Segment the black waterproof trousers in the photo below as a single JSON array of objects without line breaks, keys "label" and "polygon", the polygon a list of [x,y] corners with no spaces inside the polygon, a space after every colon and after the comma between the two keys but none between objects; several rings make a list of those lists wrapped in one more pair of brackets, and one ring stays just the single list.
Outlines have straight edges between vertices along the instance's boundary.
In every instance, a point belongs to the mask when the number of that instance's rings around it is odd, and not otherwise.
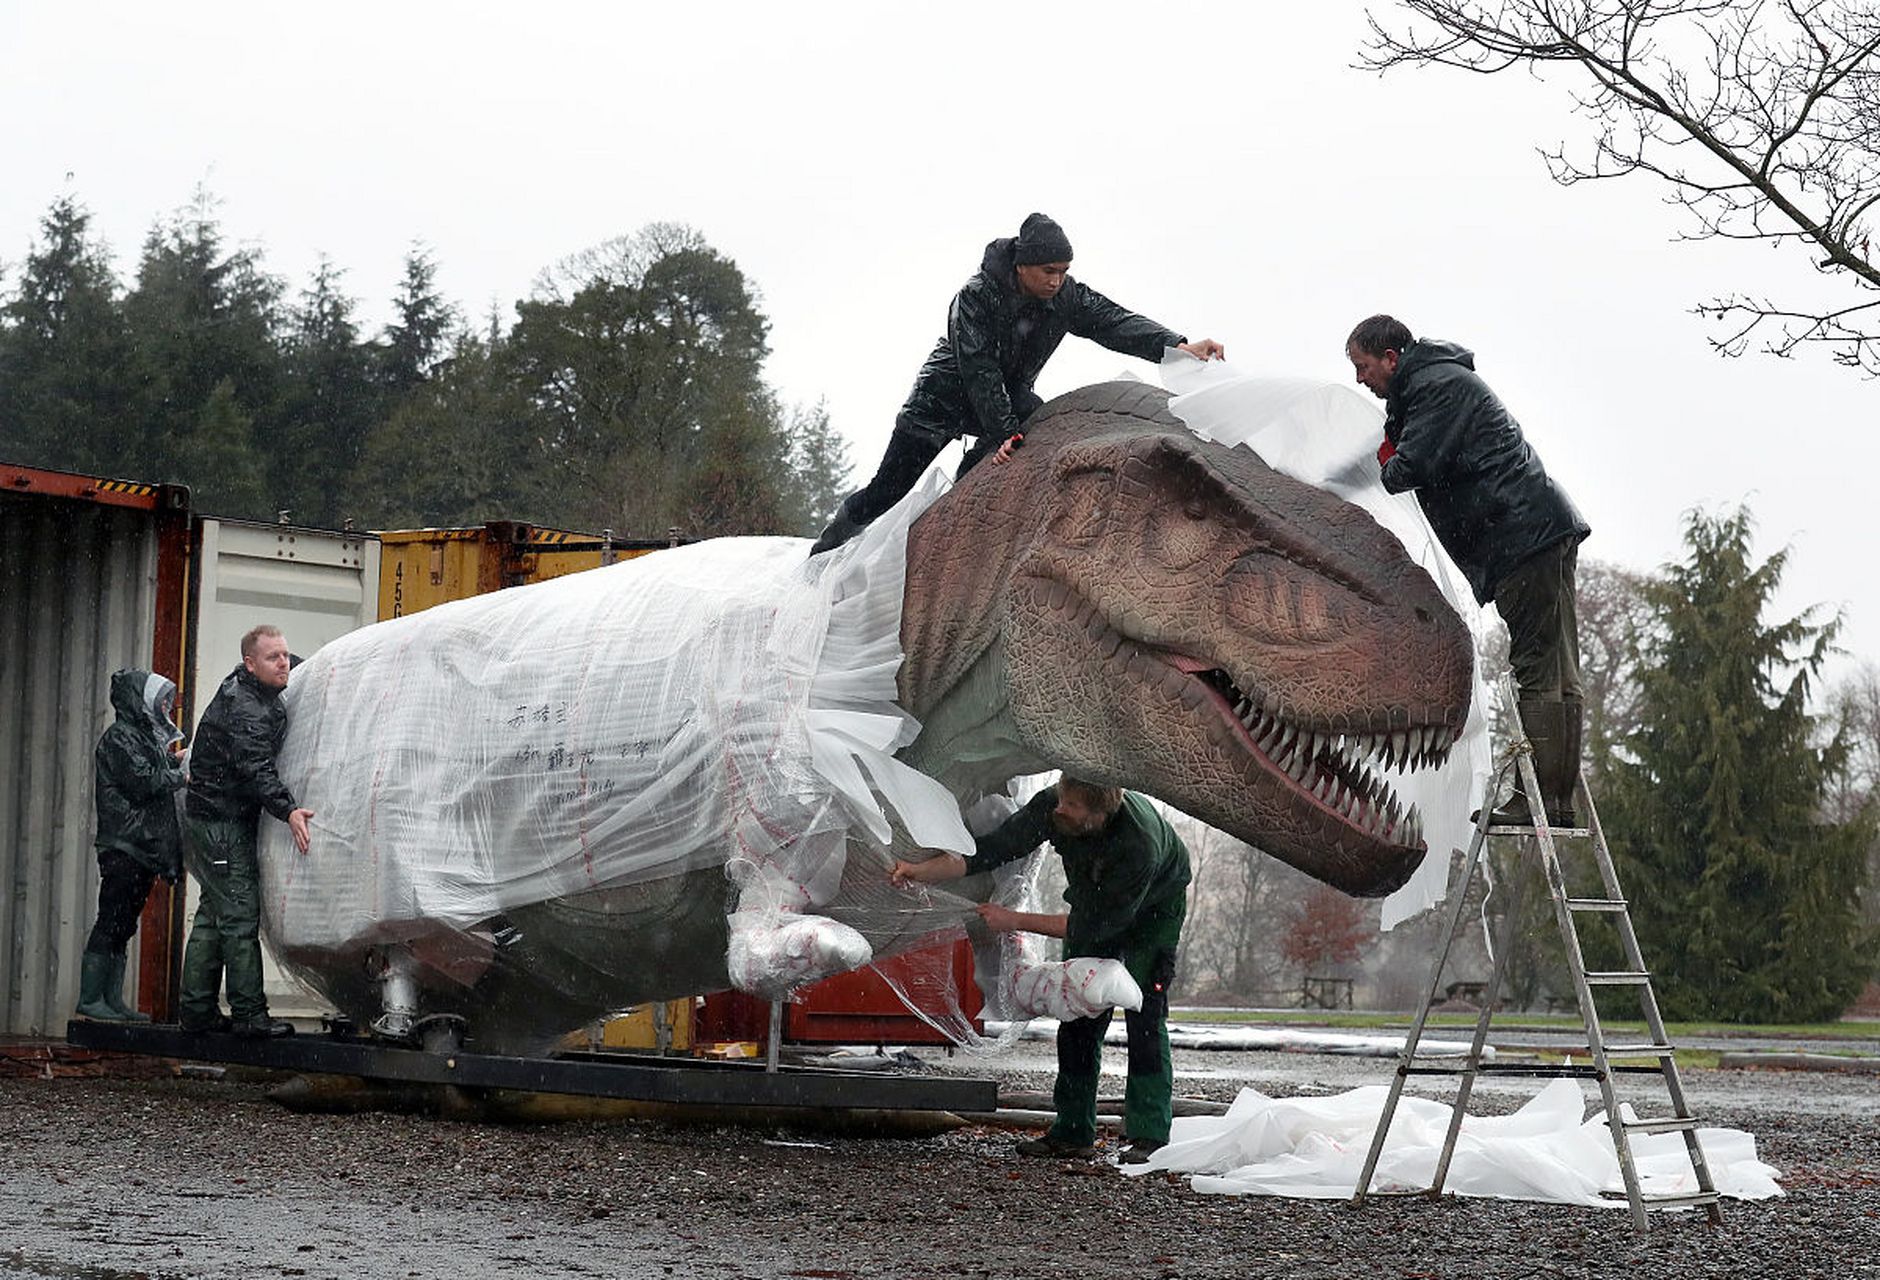
[{"label": "black waterproof trousers", "polygon": [[98,901],[98,913],[86,947],[87,952],[121,957],[126,954],[128,942],[136,932],[140,916],[157,874],[120,849],[111,848],[98,850],[101,879]]},{"label": "black waterproof trousers", "polygon": [[[878,470],[868,484],[845,499],[839,514],[858,529],[872,523],[906,495],[945,446],[964,433],[959,427],[950,430],[919,425],[902,416],[897,418],[890,441]],[[967,450],[955,474],[958,481],[983,458],[1004,443],[1003,439],[981,434]],[[1035,393],[1021,392],[1013,395],[1013,406],[1021,422],[1044,403]]]}]

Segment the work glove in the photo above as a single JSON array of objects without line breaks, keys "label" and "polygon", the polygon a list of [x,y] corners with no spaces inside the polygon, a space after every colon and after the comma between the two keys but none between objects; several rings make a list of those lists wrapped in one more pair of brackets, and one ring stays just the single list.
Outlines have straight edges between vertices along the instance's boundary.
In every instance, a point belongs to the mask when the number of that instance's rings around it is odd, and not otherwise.
[{"label": "work glove", "polygon": [[1396,446],[1387,436],[1378,449],[1376,456],[1380,468],[1386,464],[1396,453]]}]

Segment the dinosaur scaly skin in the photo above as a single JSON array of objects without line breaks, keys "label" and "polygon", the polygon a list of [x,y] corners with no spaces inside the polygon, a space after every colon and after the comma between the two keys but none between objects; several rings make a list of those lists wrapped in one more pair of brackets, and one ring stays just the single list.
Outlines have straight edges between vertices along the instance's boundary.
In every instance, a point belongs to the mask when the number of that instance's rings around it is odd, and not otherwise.
[{"label": "dinosaur scaly skin", "polygon": [[1013,775],[1053,768],[1149,793],[1352,895],[1379,896],[1403,884],[1424,855],[1418,825],[1391,793],[1384,772],[1440,761],[1461,732],[1470,699],[1471,645],[1463,623],[1397,541],[1362,510],[1270,469],[1250,451],[1200,441],[1168,411],[1166,392],[1137,383],[1107,383],[1056,399],[1028,421],[1025,445],[1002,467],[981,466],[912,527],[903,622],[902,702],[926,727],[903,757],[960,790],[997,788]]}]

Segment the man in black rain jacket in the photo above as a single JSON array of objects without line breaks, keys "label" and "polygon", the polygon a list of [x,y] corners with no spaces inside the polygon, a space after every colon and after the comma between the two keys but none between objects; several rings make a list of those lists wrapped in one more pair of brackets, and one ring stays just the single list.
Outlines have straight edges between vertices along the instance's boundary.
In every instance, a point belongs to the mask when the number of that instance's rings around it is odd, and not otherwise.
[{"label": "man in black rain jacket", "polygon": [[810,551],[813,556],[841,545],[903,498],[944,446],[964,434],[977,437],[958,468],[960,477],[992,450],[1003,447],[995,463],[1008,456],[1024,420],[1043,403],[1032,385],[1066,334],[1088,338],[1112,350],[1157,362],[1171,346],[1203,359],[1224,357],[1224,348],[1211,340],[1193,341],[1122,307],[1067,274],[1073,251],[1061,227],[1041,212],[1025,218],[1018,237],[993,240],[985,249],[980,269],[956,295],[949,309],[947,331],[923,366],[896,420],[887,451],[870,484],[850,496]]},{"label": "man in black rain jacket", "polygon": [[[1577,549],[1591,529],[1562,489],[1549,477],[1514,417],[1475,372],[1473,354],[1455,343],[1414,338],[1406,325],[1382,314],[1359,323],[1345,347],[1359,383],[1385,402],[1385,439],[1378,452],[1383,486],[1390,492],[1414,491],[1436,535],[1464,573],[1478,602],[1493,603],[1510,632],[1510,658],[1519,692],[1519,714],[1534,752],[1534,761],[1550,824],[1571,827],[1581,747],[1583,714],[1575,589]],[[1495,822],[1522,826],[1532,821],[1525,796],[1518,791],[1509,805],[1492,815]]]},{"label": "man in black rain jacket", "polygon": [[172,719],[177,686],[166,677],[142,670],[124,669],[112,674],[110,689],[115,718],[97,743],[94,754],[97,830],[94,842],[101,875],[97,916],[81,960],[81,990],[76,1012],[79,1017],[110,1021],[149,1021],[122,999],[127,950],[152,884],[159,875],[174,884],[181,872],[181,838],[174,794],[184,786],[184,775],[174,747],[182,738]]},{"label": "man in black rain jacket", "polygon": [[301,853],[309,847],[311,810],[299,807],[276,771],[275,759],[285,736],[288,721],[278,698],[286,686],[292,657],[279,629],[260,625],[244,635],[241,644],[243,663],[224,680],[201,718],[190,760],[186,808],[188,852],[203,893],[184,955],[180,1020],[185,1030],[221,1030],[218,993],[226,977],[231,1028],[239,1035],[261,1037],[289,1034],[292,1025],[270,1017],[266,1001],[259,938],[260,908],[256,826],[263,811],[288,824]]}]

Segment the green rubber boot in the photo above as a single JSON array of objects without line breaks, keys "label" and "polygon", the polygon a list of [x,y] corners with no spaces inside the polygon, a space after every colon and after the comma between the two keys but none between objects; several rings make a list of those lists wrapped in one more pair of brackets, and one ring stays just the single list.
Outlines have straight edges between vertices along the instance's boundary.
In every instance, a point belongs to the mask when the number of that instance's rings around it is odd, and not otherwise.
[{"label": "green rubber boot", "polygon": [[88,950],[82,954],[80,996],[75,1012],[76,1016],[90,1020],[115,1022],[122,1020],[117,1011],[107,1000],[107,985],[110,979],[114,956]]},{"label": "green rubber boot", "polygon": [[118,954],[111,957],[112,965],[106,980],[104,995],[105,1002],[114,1010],[117,1020],[138,1023],[148,1023],[151,1017],[138,1011],[123,999],[123,985],[127,962],[127,955]]}]

